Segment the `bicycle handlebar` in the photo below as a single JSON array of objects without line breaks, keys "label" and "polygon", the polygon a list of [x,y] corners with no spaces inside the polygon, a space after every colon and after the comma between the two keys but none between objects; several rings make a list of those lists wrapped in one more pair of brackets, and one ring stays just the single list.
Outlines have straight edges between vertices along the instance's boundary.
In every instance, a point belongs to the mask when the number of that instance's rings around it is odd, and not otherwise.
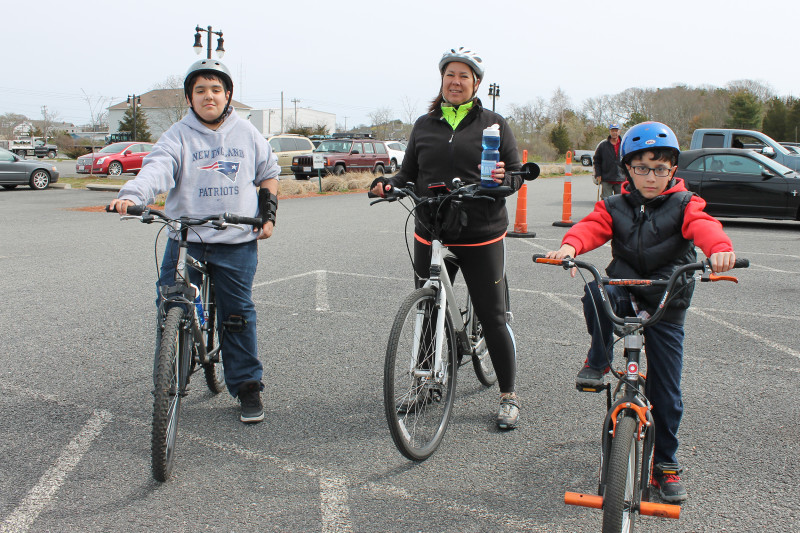
[{"label": "bicycle handlebar", "polygon": [[[192,217],[182,216],[175,219],[168,216],[162,211],[142,205],[132,205],[127,208],[127,214],[136,217],[141,217],[143,223],[150,223],[154,221],[156,217],[168,222],[176,221],[185,226],[189,226],[202,225],[210,222],[214,226],[220,228],[225,226],[225,224],[233,224],[250,225],[254,227],[262,228],[262,218],[242,216],[230,213],[225,213],[203,217]],[[116,209],[111,209],[109,204],[106,208],[106,212],[117,212]]]},{"label": "bicycle handlebar", "polygon": [[372,205],[382,202],[390,202],[399,200],[408,197],[412,198],[416,204],[427,203],[441,203],[455,198],[493,201],[498,198],[506,197],[515,192],[512,188],[507,186],[490,187],[483,187],[478,184],[473,184],[465,185],[458,177],[453,180],[453,190],[446,189],[443,182],[440,186],[445,188],[445,193],[432,196],[420,196],[416,194],[412,183],[408,183],[406,187],[394,187],[388,193],[386,197],[381,197],[369,192],[368,197],[377,199],[369,204]]},{"label": "bicycle handlebar", "polygon": [[[658,322],[667,308],[666,304],[673,289],[679,277],[686,272],[702,271],[707,273],[711,267],[709,259],[680,266],[671,275],[667,280],[631,279],[619,279],[602,276],[598,270],[593,264],[568,257],[561,259],[551,259],[541,254],[535,254],[531,257],[535,263],[548,264],[562,267],[566,270],[573,268],[578,268],[589,271],[594,278],[602,295],[603,307],[607,315],[614,323],[622,325],[626,323],[625,319],[616,315],[606,294],[605,285],[640,286],[664,286],[665,288],[656,312],[648,318],[637,317],[629,320],[644,326]],[[734,276],[722,276],[711,273],[708,277],[701,278],[701,281],[730,281],[739,282]],[[732,268],[749,268],[749,259],[737,258]]]}]

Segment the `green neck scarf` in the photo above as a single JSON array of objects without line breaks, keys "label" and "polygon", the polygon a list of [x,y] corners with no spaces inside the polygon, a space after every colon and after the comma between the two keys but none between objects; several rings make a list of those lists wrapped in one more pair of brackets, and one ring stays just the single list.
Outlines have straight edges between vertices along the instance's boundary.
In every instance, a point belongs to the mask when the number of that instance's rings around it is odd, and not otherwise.
[{"label": "green neck scarf", "polygon": [[456,107],[448,104],[442,104],[441,107],[443,117],[451,126],[454,131],[458,125],[473,107],[474,100],[470,100],[469,102]]}]

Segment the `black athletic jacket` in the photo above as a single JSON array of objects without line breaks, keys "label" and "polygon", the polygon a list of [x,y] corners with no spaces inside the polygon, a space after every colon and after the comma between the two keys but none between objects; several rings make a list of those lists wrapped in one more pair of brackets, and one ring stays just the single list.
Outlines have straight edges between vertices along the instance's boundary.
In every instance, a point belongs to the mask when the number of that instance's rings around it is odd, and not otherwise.
[{"label": "black athletic jacket", "polygon": [[[449,186],[455,176],[467,183],[478,183],[480,179],[480,167],[482,131],[493,124],[499,124],[501,133],[500,160],[504,162],[506,170],[518,170],[521,166],[515,137],[502,116],[482,107],[480,100],[476,98],[474,106],[454,131],[442,116],[441,109],[436,109],[419,118],[412,129],[401,170],[388,181],[394,187],[403,186],[408,182],[415,182],[417,194],[429,197],[428,185],[443,182]],[[467,223],[452,241],[445,238],[445,244],[477,244],[501,237],[507,230],[509,222],[504,198],[494,202],[482,201],[465,201],[462,207],[466,215]],[[419,238],[430,240],[429,226],[432,213],[420,210],[415,229]],[[507,176],[504,184],[518,190],[524,181],[520,176],[511,177]]]}]

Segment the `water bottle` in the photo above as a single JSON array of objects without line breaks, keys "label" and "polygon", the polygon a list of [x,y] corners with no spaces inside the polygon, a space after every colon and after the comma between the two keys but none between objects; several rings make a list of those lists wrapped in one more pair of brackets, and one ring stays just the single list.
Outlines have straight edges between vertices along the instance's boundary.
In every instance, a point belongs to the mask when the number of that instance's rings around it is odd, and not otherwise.
[{"label": "water bottle", "polygon": [[482,142],[481,169],[481,186],[486,187],[495,187],[500,185],[492,179],[491,172],[497,167],[497,163],[500,159],[499,147],[501,138],[500,137],[499,124],[495,124],[483,130]]},{"label": "water bottle", "polygon": [[190,285],[194,290],[196,296],[194,300],[194,304],[197,312],[197,315],[200,326],[204,325],[206,320],[206,316],[203,304],[201,298],[200,290],[196,285],[192,284]]}]

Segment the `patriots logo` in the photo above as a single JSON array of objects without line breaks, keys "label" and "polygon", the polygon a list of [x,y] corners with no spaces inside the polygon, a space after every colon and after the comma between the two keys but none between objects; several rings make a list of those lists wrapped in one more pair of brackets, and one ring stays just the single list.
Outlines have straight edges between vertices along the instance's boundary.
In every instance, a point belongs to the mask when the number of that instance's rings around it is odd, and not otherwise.
[{"label": "patriots logo", "polygon": [[217,161],[210,165],[199,167],[200,170],[210,170],[220,172],[233,182],[235,183],[240,164],[239,162],[221,161]]}]

